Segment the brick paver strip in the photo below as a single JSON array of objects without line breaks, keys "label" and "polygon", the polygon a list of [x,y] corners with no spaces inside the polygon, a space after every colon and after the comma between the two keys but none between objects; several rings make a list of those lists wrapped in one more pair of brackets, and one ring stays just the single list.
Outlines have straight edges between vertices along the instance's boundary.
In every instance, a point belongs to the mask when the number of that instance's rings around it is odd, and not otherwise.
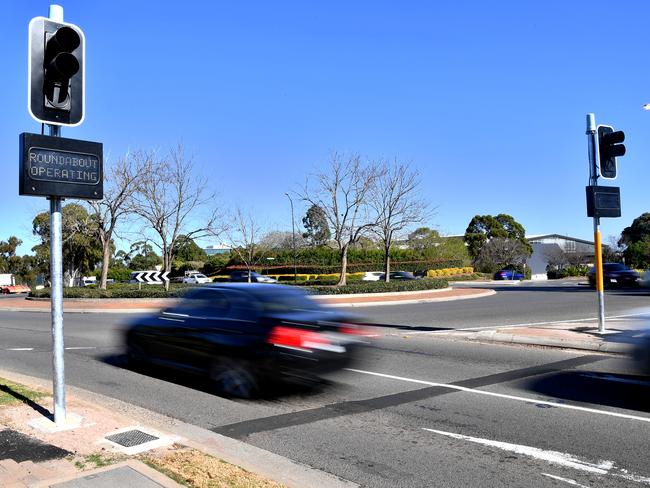
[{"label": "brick paver strip", "polygon": [[[472,297],[474,295],[480,295],[486,292],[482,289],[461,288],[457,289],[429,290],[418,292],[399,293],[389,294],[384,293],[373,296],[366,294],[359,296],[350,295],[342,296],[331,295],[321,296],[324,302],[335,304],[352,303],[366,303],[408,300],[417,300]],[[158,309],[168,307],[177,301],[176,299],[64,299],[64,311],[92,310],[149,309]],[[0,298],[0,310],[50,310],[50,299],[27,299],[23,297]]]}]

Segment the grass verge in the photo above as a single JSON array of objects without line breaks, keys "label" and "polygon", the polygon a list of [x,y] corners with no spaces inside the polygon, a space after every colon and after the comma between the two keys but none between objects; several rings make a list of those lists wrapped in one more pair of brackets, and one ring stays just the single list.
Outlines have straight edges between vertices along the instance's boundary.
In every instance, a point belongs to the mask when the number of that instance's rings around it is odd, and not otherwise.
[{"label": "grass verge", "polygon": [[158,455],[149,454],[140,456],[141,461],[182,485],[191,488],[285,488],[285,486],[269,480],[219,459],[191,448],[187,448],[177,445],[174,451]]},{"label": "grass verge", "polygon": [[36,402],[41,399],[50,395],[46,393],[31,389],[25,386],[0,378],[0,406],[13,406],[21,403]]}]

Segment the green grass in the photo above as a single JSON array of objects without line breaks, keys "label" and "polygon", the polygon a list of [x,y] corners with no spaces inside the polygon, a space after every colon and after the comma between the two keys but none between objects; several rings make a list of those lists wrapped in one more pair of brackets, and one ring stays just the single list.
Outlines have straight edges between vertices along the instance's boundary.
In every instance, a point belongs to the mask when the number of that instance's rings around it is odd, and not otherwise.
[{"label": "green grass", "polygon": [[9,406],[29,402],[36,402],[44,397],[50,396],[48,394],[33,390],[23,385],[17,384],[2,378],[0,378],[0,406]]}]

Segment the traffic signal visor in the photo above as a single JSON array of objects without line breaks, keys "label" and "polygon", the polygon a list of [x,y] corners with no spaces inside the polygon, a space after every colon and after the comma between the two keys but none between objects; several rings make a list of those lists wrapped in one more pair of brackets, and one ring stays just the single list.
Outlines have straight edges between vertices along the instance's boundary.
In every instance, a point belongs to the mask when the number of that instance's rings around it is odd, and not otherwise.
[{"label": "traffic signal visor", "polygon": [[28,88],[28,108],[33,118],[40,122],[57,125],[75,126],[83,122],[85,95],[84,80],[85,74],[84,69],[85,45],[83,32],[76,25],[52,21],[43,17],[36,17],[29,24],[29,65]]},{"label": "traffic signal visor", "polygon": [[606,179],[615,179],[617,175],[617,163],[616,158],[625,155],[626,149],[622,143],[625,139],[624,131],[614,131],[612,126],[599,125],[597,129],[598,131],[598,149],[600,176]]}]

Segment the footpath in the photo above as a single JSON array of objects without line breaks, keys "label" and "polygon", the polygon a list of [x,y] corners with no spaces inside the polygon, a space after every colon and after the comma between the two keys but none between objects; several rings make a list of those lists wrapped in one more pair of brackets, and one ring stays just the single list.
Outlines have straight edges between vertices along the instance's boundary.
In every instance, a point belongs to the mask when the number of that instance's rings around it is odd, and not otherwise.
[{"label": "footpath", "polygon": [[[191,486],[230,486],[232,479],[220,485],[215,477],[228,470],[242,487],[353,487],[358,485],[247,444],[105,396],[68,386],[66,390],[67,415],[65,425],[56,425],[52,420],[52,397],[48,394],[34,401],[19,389],[21,384],[41,392],[51,392],[51,382],[0,370],[0,377],[18,385],[0,383],[0,486],[8,488],[43,487],[68,488],[111,488],[125,486],[149,488]],[[527,345],[535,347],[556,347],[619,354],[629,353],[635,340],[642,334],[641,324],[632,318],[619,317],[606,321],[606,334],[598,333],[596,320],[568,321],[540,324],[429,331],[408,331],[402,328],[394,334],[425,334],[440,339]],[[332,306],[373,306],[480,298],[495,294],[492,289],[459,287],[433,291],[331,296],[317,297]],[[65,313],[140,313],[158,310],[175,302],[169,299],[113,300],[66,299],[63,304]],[[0,311],[47,312],[51,310],[49,300],[28,300],[23,297],[0,298]],[[18,401],[15,406],[2,406],[2,393]],[[377,333],[387,334],[383,326]]]}]

